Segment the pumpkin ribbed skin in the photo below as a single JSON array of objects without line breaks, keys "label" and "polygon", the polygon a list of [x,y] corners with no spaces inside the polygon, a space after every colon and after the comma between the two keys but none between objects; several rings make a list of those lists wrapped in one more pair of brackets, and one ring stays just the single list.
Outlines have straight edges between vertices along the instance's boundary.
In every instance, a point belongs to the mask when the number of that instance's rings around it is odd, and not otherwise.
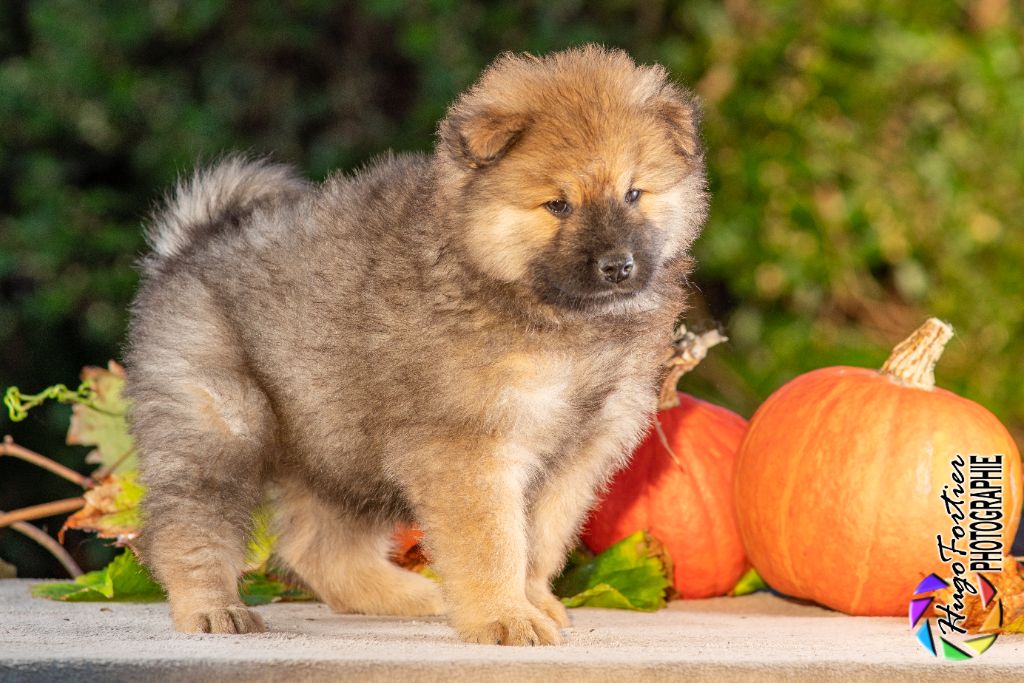
[{"label": "pumpkin ribbed skin", "polygon": [[956,455],[1004,453],[1004,544],[1008,553],[1018,525],[1022,499],[1021,464],[1019,451],[1004,426],[984,407],[940,388],[925,389],[899,384],[876,370],[833,366],[801,375],[772,394],[754,414],[740,448],[736,482],[739,527],[751,562],[771,587],[787,595],[810,600],[853,615],[905,615],[913,589],[928,573],[949,574],[949,567],[937,558],[936,535],[949,539],[951,523],[940,497],[944,484],[951,484],[951,459]]},{"label": "pumpkin ribbed skin", "polygon": [[747,422],[731,411],[679,392],[679,405],[659,411],[658,420],[678,462],[665,448],[654,428],[633,455],[629,465],[615,476],[606,495],[585,524],[582,540],[593,552],[600,552],[637,530],[646,529],[665,546],[674,564],[674,585],[681,598],[702,598],[726,594],[749,567],[738,532],[733,494],[736,453]]}]

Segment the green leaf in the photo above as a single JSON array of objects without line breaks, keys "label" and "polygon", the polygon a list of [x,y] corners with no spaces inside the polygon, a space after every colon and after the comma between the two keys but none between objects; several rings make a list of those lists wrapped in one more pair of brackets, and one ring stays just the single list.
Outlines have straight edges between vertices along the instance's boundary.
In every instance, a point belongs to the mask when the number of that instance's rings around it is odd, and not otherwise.
[{"label": "green leaf", "polygon": [[[164,600],[166,596],[163,590],[138,561],[135,555],[129,550],[114,559],[108,566],[103,569],[87,573],[73,581],[36,584],[32,589],[33,596],[71,602],[107,601],[146,602]],[[281,601],[315,600],[314,595],[300,587],[264,573],[250,572],[243,576],[239,585],[240,597],[246,605],[258,605]]]},{"label": "green leaf", "polygon": [[300,587],[281,580],[273,576],[256,572],[250,572],[242,577],[239,587],[240,597],[245,604],[251,606],[259,605],[282,601],[300,601],[315,600],[316,596]]},{"label": "green leaf", "polygon": [[156,583],[130,550],[117,557],[105,568],[84,574],[71,582],[44,583],[35,585],[32,589],[33,596],[72,602],[87,601],[125,601],[142,602],[163,600],[165,595],[160,585]]},{"label": "green leaf", "polygon": [[669,560],[663,546],[645,531],[638,531],[593,558],[579,551],[571,555],[568,568],[554,581],[554,591],[568,607],[588,606],[651,611],[664,607],[666,601],[666,592],[671,585],[668,575]]},{"label": "green leaf", "polygon": [[269,563],[278,536],[272,531],[272,513],[269,505],[263,504],[253,512],[253,531],[247,543],[245,566],[248,571],[255,572],[265,572]]},{"label": "green leaf", "polygon": [[754,593],[763,590],[768,590],[769,587],[755,569],[751,568],[741,576],[736,584],[729,593],[730,596],[736,597]]},{"label": "green leaf", "polygon": [[593,587],[573,596],[561,599],[567,607],[578,607],[583,606],[622,609],[639,609],[617,589],[605,583],[601,583]]}]

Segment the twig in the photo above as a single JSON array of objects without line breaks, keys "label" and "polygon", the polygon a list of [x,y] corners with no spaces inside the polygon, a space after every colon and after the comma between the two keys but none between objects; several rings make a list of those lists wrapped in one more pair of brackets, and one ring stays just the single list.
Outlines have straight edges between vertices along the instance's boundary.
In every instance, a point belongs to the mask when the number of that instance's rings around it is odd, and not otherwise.
[{"label": "twig", "polygon": [[48,470],[86,489],[92,488],[94,484],[92,479],[73,470],[47,457],[14,443],[12,436],[6,435],[0,445],[0,456],[6,455],[14,457]]},{"label": "twig", "polygon": [[0,514],[0,529],[17,522],[48,517],[76,510],[82,508],[86,502],[84,497],[75,497],[27,507],[5,513]]},{"label": "twig", "polygon": [[49,535],[40,529],[26,522],[20,521],[9,524],[12,529],[32,539],[53,555],[65,568],[72,578],[76,578],[84,573],[64,547]]}]

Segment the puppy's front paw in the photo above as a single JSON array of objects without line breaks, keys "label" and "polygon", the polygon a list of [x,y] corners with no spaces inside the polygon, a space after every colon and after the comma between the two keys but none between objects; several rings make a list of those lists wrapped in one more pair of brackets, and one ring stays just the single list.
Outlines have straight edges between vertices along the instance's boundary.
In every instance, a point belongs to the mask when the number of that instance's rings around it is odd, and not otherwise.
[{"label": "puppy's front paw", "polygon": [[560,600],[549,589],[546,585],[532,589],[527,588],[527,596],[531,603],[549,617],[561,628],[565,628],[571,626],[571,620],[567,610]]},{"label": "puppy's front paw", "polygon": [[473,643],[523,646],[530,645],[549,645],[560,644],[562,640],[556,624],[547,616],[531,604],[527,604],[520,607],[507,609],[496,614],[480,615],[471,620],[457,619],[455,626],[462,640]]},{"label": "puppy's front paw", "polygon": [[174,615],[175,628],[180,631],[188,633],[240,634],[251,633],[257,633],[266,631],[265,623],[258,614],[242,606],[229,606],[222,608],[216,608],[196,611],[181,615]]}]

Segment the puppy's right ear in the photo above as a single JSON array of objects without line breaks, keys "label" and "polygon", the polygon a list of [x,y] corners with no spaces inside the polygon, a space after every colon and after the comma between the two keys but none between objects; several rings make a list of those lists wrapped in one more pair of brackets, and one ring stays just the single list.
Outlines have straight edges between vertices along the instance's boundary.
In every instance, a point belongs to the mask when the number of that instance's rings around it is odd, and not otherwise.
[{"label": "puppy's right ear", "polygon": [[502,113],[489,109],[465,112],[456,107],[442,122],[439,129],[440,142],[452,158],[471,168],[479,168],[487,166],[497,161],[511,149],[529,125],[529,117],[521,114]]},{"label": "puppy's right ear", "polygon": [[701,114],[699,102],[693,94],[672,82],[668,72],[662,65],[651,65],[640,68],[639,92],[643,93],[644,100],[653,113],[664,125],[673,146],[682,157],[689,160],[701,153],[699,126]]}]

